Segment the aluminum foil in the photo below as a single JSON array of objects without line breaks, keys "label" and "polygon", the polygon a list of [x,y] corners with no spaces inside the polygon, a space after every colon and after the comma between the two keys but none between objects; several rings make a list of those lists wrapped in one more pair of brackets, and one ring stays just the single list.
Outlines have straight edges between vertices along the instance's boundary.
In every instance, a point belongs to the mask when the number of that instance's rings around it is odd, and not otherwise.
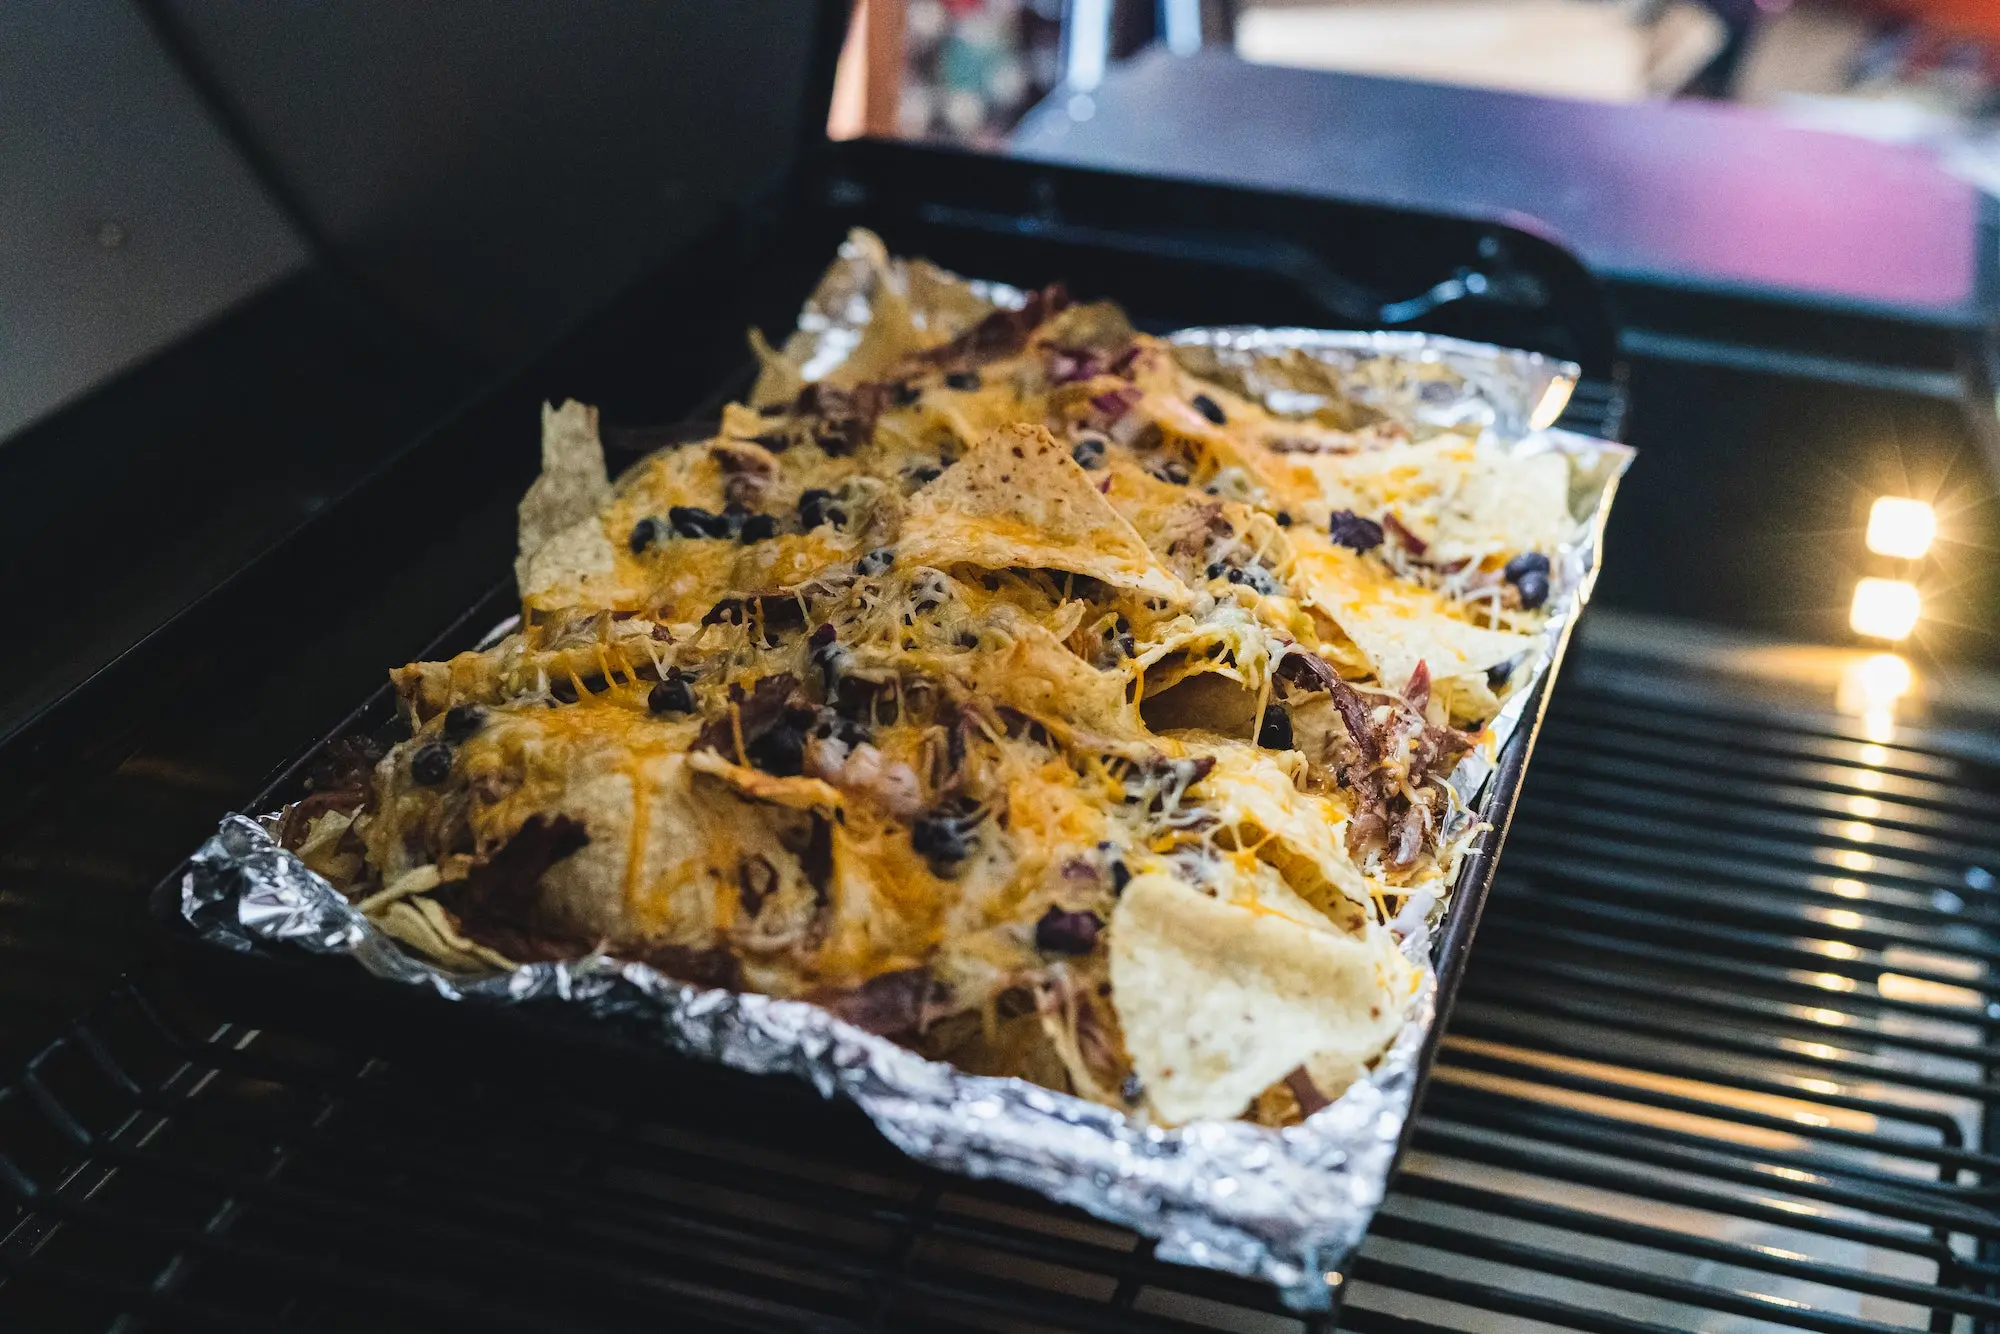
[{"label": "aluminum foil", "polygon": [[[272,838],[272,822],[232,814],[193,858],[182,885],[182,913],[205,940],[236,951],[276,944],[350,958],[376,976],[473,1005],[548,1005],[685,1054],[756,1074],[787,1074],[856,1104],[906,1154],[938,1168],[1010,1182],[1156,1238],[1160,1258],[1265,1279],[1299,1310],[1327,1309],[1338,1289],[1333,1274],[1361,1239],[1381,1200],[1417,1082],[1419,1057],[1436,1013],[1431,934],[1450,906],[1415,895],[1392,925],[1422,977],[1400,1035],[1370,1073],[1301,1125],[1275,1130],[1236,1120],[1166,1129],[1136,1124],[1117,1111],[1020,1080],[967,1075],[852,1026],[809,1004],[685,985],[640,964],[598,957],[477,976],[451,973],[407,952]],[[1514,451],[1558,450],[1572,457],[1574,533],[1553,562],[1550,622],[1485,746],[1452,777],[1468,823],[1477,820],[1499,750],[1518,729],[1530,697],[1592,588],[1611,496],[1632,452],[1616,444],[1549,429],[1577,375],[1575,367],[1530,354],[1413,334],[1362,334],[1304,330],[1198,329],[1173,336],[1186,355],[1207,358],[1279,411],[1313,412],[1296,375],[1299,352],[1326,368],[1305,378],[1379,410],[1429,427],[1478,430]],[[888,270],[852,240],[804,313],[795,341],[801,353],[837,365],[836,346],[851,342]],[[1012,304],[1010,289],[961,286],[987,304]]]},{"label": "aluminum foil", "polygon": [[1540,354],[1422,333],[1391,331],[1340,331],[1232,326],[1188,329],[1168,336],[1188,369],[1228,383],[1278,413],[1304,416],[1342,399],[1414,425],[1445,429],[1490,429],[1510,443],[1554,424],[1568,400],[1580,373],[1577,365]]}]

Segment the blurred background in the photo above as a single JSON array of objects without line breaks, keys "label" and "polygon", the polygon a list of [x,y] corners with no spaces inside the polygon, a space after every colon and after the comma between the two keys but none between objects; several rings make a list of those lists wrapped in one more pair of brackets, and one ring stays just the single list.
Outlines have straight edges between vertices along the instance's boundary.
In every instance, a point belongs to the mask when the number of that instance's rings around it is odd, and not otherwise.
[{"label": "blurred background", "polygon": [[891,134],[997,146],[1055,86],[1088,87],[1109,61],[1125,59],[1157,40],[1181,55],[1201,46],[1222,46],[1247,61],[1617,103],[1695,97],[1771,108],[1789,121],[1887,141],[1926,145],[1971,180],[2000,183],[1994,127],[2000,108],[2000,7],[1985,0],[1165,0],[861,0],[831,127],[836,136]]}]

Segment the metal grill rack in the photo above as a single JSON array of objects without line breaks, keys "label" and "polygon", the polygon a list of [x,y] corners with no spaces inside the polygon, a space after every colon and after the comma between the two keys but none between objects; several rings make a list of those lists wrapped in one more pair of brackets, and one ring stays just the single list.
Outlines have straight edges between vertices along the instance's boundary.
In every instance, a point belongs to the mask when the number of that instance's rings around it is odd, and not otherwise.
[{"label": "metal grill rack", "polygon": [[[1718,679],[1585,647],[1559,689],[1405,1171],[1343,1285],[1338,1328],[1361,1330],[1963,1330],[2000,1326],[1987,1121],[2000,775],[1919,732],[1878,743],[1830,717],[1749,698]],[[1013,1191],[942,1177],[908,1165],[858,1121],[791,1086],[676,1065],[656,1073],[508,1064],[483,1047],[386,1057],[366,1044],[248,1026],[182,994],[171,976],[140,970],[0,1092],[0,1181],[16,1212],[0,1251],[0,1328],[31,1330],[809,1329],[814,1330],[1314,1330],[1259,1287],[1157,1262],[1136,1237]]]}]

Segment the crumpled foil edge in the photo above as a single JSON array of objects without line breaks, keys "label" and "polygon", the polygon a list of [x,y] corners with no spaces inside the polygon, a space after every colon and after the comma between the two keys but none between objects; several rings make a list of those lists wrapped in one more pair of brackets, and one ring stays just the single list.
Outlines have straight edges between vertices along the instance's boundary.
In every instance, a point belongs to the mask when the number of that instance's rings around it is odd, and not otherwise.
[{"label": "crumpled foil edge", "polygon": [[[933,1167],[1021,1186],[1155,1238],[1158,1258],[1266,1280],[1297,1310],[1327,1310],[1336,1289],[1327,1276],[1359,1244],[1381,1201],[1418,1081],[1419,1061],[1437,1010],[1430,934],[1450,906],[1417,894],[1392,925],[1420,976],[1400,1033],[1372,1070],[1303,1124],[1276,1130],[1240,1121],[1201,1122],[1170,1129],[1138,1125],[1113,1109],[1013,1078],[968,1075],[861,1030],[808,1003],[689,986],[641,964],[600,957],[522,966],[501,975],[458,976],[409,954],[249,817],[231,814],[191,860],[182,882],[181,913],[202,938],[222,948],[246,952],[267,941],[352,959],[376,976],[477,1005],[559,1005],[586,1022],[612,1023],[672,1050],[754,1074],[787,1074],[856,1104],[900,1150]],[[1173,337],[1244,357],[1293,346],[1347,365],[1402,358],[1446,366],[1462,380],[1462,402],[1426,397],[1440,424],[1477,426],[1521,452],[1554,449],[1568,454],[1587,511],[1554,562],[1552,610],[1524,681],[1490,725],[1494,741],[1462,763],[1451,783],[1469,816],[1594,582],[1611,495],[1633,452],[1625,446],[1533,425],[1559,412],[1576,368],[1531,354],[1412,334],[1225,329],[1184,331]],[[842,314],[865,319],[866,301],[843,296]]]}]

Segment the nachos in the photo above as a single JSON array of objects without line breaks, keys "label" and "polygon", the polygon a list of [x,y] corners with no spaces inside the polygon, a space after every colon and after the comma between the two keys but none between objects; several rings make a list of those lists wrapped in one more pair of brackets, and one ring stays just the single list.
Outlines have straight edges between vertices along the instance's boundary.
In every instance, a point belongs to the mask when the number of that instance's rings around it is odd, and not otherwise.
[{"label": "nachos", "polygon": [[544,470],[520,507],[520,629],[488,648],[392,672],[407,734],[374,751],[356,743],[284,822],[284,839],[386,931],[436,961],[473,971],[605,952],[693,983],[801,999],[968,1071],[1024,1077],[1164,1125],[1242,1116],[1283,1124],[1323,1106],[1381,1054],[1400,1027],[1418,979],[1388,923],[1413,895],[1445,896],[1474,825],[1447,781],[1527,670],[1550,592],[1550,557],[1572,533],[1568,463],[1560,454],[1514,455],[1472,430],[1430,429],[1329,393],[1290,413],[1100,304],[1074,304],[1056,287],[1007,304],[858,232],[844,252],[870,282],[870,323],[837,357],[809,340],[758,348],[763,374],[708,439],[665,448],[611,479],[596,411],[574,402],[544,410]]}]

